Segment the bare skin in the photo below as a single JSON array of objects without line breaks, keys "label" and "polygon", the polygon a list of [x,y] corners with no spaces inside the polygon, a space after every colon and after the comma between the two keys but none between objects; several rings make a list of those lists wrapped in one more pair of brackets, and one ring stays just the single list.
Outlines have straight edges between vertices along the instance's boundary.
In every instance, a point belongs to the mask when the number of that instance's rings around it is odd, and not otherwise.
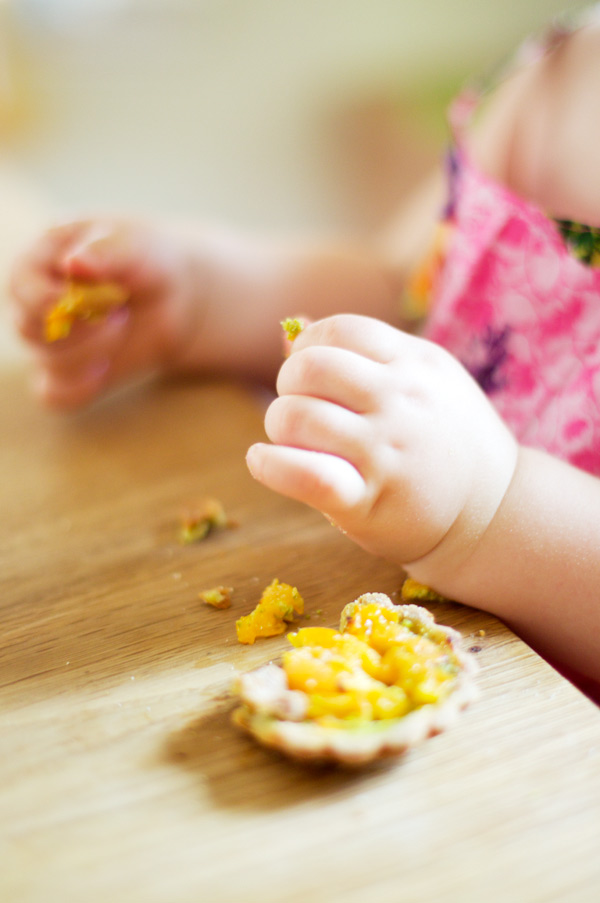
[{"label": "bare skin", "polygon": [[[172,227],[116,219],[69,224],[49,232],[16,263],[12,281],[17,326],[31,347],[37,374],[36,392],[42,401],[58,408],[76,407],[137,373],[151,371],[221,372],[273,382],[281,363],[281,319],[301,314],[315,321],[297,338],[277,378],[278,397],[267,411],[265,425],[270,442],[251,447],[247,460],[253,475],[267,486],[319,509],[364,548],[394,561],[442,593],[500,616],[546,653],[599,681],[600,481],[543,453],[520,447],[465,370],[442,349],[399,330],[398,298],[416,256],[424,247],[444,197],[438,175],[400,214],[387,233],[359,246],[344,241],[278,242],[253,240],[204,227]],[[600,115],[600,28],[579,32],[550,56],[515,73],[493,96],[472,136],[472,154],[483,169],[554,215],[600,225]],[[49,345],[43,341],[43,318],[71,277],[115,281],[127,287],[132,302],[99,324],[77,324],[68,339]]]}]

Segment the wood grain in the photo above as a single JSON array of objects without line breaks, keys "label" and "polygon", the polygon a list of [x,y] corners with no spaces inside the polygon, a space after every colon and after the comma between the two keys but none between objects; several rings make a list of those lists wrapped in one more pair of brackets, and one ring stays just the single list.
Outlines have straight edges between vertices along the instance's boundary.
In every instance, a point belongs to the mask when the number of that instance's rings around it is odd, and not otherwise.
[{"label": "wood grain", "polygon": [[[600,870],[600,719],[598,710],[493,617],[455,604],[432,605],[437,618],[462,630],[468,645],[479,649],[481,697],[454,728],[400,759],[356,773],[300,767],[260,748],[231,726],[228,690],[233,674],[278,657],[286,642],[278,638],[243,647],[236,642],[234,620],[251,608],[273,576],[299,586],[312,622],[334,626],[343,605],[366,590],[396,594],[403,576],[393,567],[358,550],[315,512],[269,493],[252,480],[243,464],[246,446],[263,435],[260,405],[253,395],[228,383],[171,383],[127,392],[84,413],[65,416],[40,411],[29,398],[22,372],[6,372],[0,378],[2,505],[0,557],[0,900],[15,903],[182,903],[422,901],[596,901]],[[219,498],[239,527],[214,534],[198,545],[182,546],[177,539],[178,519],[186,505],[207,495]],[[234,586],[232,609],[217,612],[198,601],[198,591],[217,584]]]}]

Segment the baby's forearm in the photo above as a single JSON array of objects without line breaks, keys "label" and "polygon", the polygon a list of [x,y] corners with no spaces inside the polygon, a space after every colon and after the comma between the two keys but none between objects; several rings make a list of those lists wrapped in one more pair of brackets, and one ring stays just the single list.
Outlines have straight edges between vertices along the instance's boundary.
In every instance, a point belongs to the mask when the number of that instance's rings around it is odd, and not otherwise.
[{"label": "baby's forearm", "polygon": [[199,300],[197,321],[179,359],[179,365],[185,369],[234,373],[264,380],[273,380],[282,361],[282,336],[280,321],[288,316],[303,315],[314,320],[339,312],[367,312],[374,316],[399,324],[398,301],[404,277],[374,245],[339,242],[283,244],[256,241],[246,237],[210,234],[198,236],[193,252],[197,274],[196,283],[206,295]]},{"label": "baby's forearm", "polygon": [[487,610],[504,620],[541,652],[595,679],[600,681],[600,656],[597,650],[600,625],[600,480],[538,451],[522,447],[513,480],[494,518],[471,554],[456,567],[451,558],[460,559],[451,542],[444,550],[443,545],[413,567],[415,577],[434,584],[439,591],[466,604]]}]

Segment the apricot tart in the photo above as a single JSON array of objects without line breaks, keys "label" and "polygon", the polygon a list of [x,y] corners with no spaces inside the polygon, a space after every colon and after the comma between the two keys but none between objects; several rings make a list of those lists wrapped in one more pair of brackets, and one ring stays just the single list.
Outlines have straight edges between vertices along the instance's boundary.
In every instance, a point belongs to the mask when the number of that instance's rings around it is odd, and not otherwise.
[{"label": "apricot tart", "polygon": [[233,713],[234,722],[264,744],[296,759],[334,761],[359,765],[387,755],[399,754],[451,726],[460,711],[477,695],[473,677],[477,667],[472,656],[460,649],[460,635],[455,629],[437,624],[429,610],[414,604],[395,605],[385,594],[367,593],[343,608],[339,630],[322,627],[305,627],[287,636],[292,647],[283,654],[281,665],[272,663],[237,677],[233,689],[242,704]]}]

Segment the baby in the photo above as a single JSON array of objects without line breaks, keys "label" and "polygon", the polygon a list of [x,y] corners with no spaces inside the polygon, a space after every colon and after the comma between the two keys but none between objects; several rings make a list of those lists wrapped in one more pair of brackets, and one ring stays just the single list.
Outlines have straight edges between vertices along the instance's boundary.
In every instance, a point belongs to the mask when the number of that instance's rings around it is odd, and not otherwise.
[{"label": "baby", "polygon": [[[438,174],[399,215],[389,233],[366,244],[257,241],[202,226],[192,228],[108,218],[74,222],[48,231],[15,266],[12,282],[18,328],[34,352],[36,392],[45,403],[62,408],[80,405],[140,371],[219,372],[272,382],[277,374],[277,394],[266,414],[267,442],[248,449],[251,474],[270,488],[315,507],[365,549],[389,559],[442,594],[497,615],[591,691],[600,680],[600,166],[600,25],[592,14],[581,28],[554,30],[543,43],[527,45],[518,64],[483,105],[472,91],[460,97],[452,109],[453,145],[448,160],[448,189]],[[46,342],[44,320],[70,280],[120,285],[130,300],[96,323],[75,322],[67,338]],[[281,365],[280,320],[298,312],[308,321]],[[423,265],[415,266],[433,235],[433,243]],[[424,315],[417,329],[408,308]]]}]

